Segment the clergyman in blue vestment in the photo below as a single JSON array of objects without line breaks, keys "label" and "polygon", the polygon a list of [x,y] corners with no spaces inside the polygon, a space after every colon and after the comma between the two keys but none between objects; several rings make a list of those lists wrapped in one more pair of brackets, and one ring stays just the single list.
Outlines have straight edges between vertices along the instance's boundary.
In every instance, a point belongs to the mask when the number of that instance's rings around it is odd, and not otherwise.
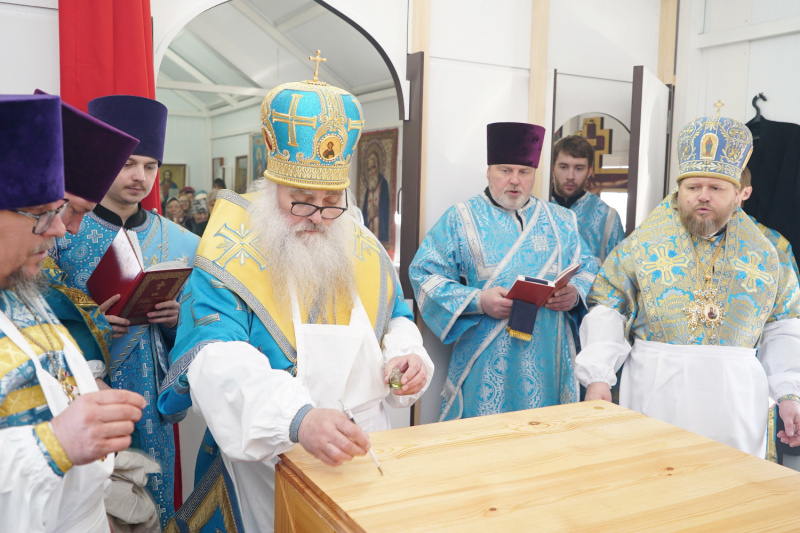
[{"label": "clergyman in blue vestment", "polygon": [[600,266],[616,245],[624,239],[624,230],[617,211],[591,192],[584,189],[593,172],[594,151],[591,145],[583,136],[573,135],[563,138],[556,142],[553,149],[553,185],[550,201],[573,211],[577,217],[579,231],[583,239],[587,243]]},{"label": "clergyman in blue vestment", "polygon": [[[454,344],[443,396],[441,419],[446,420],[533,408],[577,401],[578,389],[572,366],[576,348],[575,324],[597,270],[595,258],[580,236],[575,214],[566,209],[530,196],[541,151],[544,128],[524,123],[495,123],[488,126],[488,187],[481,193],[448,209],[427,235],[410,265],[409,274],[422,317],[430,329],[444,342]],[[517,302],[504,297],[517,277],[523,275],[552,281],[565,267],[576,263],[581,266],[567,286],[555,292],[542,309],[529,309],[521,322],[527,321],[528,331],[524,334],[508,326]]]}]

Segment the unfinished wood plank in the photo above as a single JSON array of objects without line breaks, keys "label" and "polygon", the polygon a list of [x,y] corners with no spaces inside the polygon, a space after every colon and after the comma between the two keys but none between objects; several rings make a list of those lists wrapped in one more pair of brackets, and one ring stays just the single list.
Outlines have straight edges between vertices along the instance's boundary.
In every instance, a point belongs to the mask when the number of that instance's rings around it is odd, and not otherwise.
[{"label": "unfinished wood plank", "polygon": [[285,468],[303,482],[302,497],[323,502],[333,519],[368,532],[417,531],[603,531],[663,531],[680,529],[742,531],[787,530],[795,525],[800,504],[800,477],[798,473],[657,420],[611,404],[596,401],[371,433],[372,447],[386,475],[381,477],[368,457],[360,457],[338,468],[328,467],[298,447],[282,456]]}]

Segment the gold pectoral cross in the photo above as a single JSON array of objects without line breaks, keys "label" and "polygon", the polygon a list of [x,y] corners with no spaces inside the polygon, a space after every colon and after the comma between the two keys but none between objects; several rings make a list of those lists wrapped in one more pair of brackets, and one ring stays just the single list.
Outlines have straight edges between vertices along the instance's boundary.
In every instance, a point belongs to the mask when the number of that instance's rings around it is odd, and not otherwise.
[{"label": "gold pectoral cross", "polygon": [[710,328],[710,340],[716,340],[716,328],[720,326],[724,317],[724,313],[720,302],[715,301],[717,291],[713,288],[703,288],[705,289],[693,291],[695,299],[691,304],[683,309],[684,314],[688,317],[688,326],[690,331],[694,333],[701,323]]},{"label": "gold pectoral cross", "polygon": [[66,372],[63,368],[59,368],[57,372],[58,374],[57,378],[62,387],[63,391],[67,397],[69,404],[77,397],[76,391],[76,387],[73,386],[66,381],[67,377]]}]

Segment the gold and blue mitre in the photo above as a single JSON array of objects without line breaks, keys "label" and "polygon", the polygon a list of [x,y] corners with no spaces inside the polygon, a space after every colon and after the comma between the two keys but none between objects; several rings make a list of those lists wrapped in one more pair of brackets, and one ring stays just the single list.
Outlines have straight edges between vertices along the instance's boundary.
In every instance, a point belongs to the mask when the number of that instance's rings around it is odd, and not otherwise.
[{"label": "gold and blue mitre", "polygon": [[267,167],[263,176],[282,185],[306,189],[340,190],[349,187],[349,166],[364,123],[361,105],[353,95],[344,90],[319,81],[315,70],[314,80],[282,84],[269,92],[262,103],[261,112],[262,131],[267,147]]},{"label": "gold and blue mitre", "polygon": [[717,112],[715,116],[697,118],[685,126],[679,134],[678,141],[679,174],[677,178],[678,182],[687,177],[710,177],[726,180],[739,187],[741,174],[752,152],[753,146],[752,134],[746,126],[737,120],[720,116],[719,109],[723,104],[717,101]]}]

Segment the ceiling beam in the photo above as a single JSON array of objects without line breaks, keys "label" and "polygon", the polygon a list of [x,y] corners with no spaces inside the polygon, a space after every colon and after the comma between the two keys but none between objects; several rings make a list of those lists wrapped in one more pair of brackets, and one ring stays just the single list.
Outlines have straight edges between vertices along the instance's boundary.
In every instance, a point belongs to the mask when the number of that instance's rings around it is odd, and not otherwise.
[{"label": "ceiling beam", "polygon": [[375,91],[361,94],[356,96],[361,104],[386,99],[397,99],[397,93],[395,88],[393,84],[390,88]]},{"label": "ceiling beam", "polygon": [[328,12],[326,8],[319,4],[315,3],[311,3],[305,7],[301,8],[290,14],[281,21],[276,23],[276,27],[280,32],[285,33],[296,27],[316,18]]},{"label": "ceiling beam", "polygon": [[258,107],[262,104],[263,98],[249,98],[240,102],[235,106],[222,108],[214,110],[209,112],[209,116],[213,117],[226,114],[243,109],[253,107]]},{"label": "ceiling beam", "polygon": [[354,86],[350,92],[360,98],[360,95],[389,88],[395,89],[394,81],[390,78],[387,79],[355,87]]},{"label": "ceiling beam", "polygon": [[[308,65],[308,70],[313,73],[313,66],[308,59],[309,55],[313,55],[313,51],[304,50],[297,45],[289,38],[280,31],[270,22],[263,17],[260,13],[244,0],[233,0],[229,3],[237,9],[249,20],[284,48],[302,64]],[[335,86],[348,90],[350,86],[346,83],[330,67],[324,66],[323,80]]]},{"label": "ceiling beam", "polygon": [[[258,96],[262,97],[266,95],[268,89],[257,87],[245,87],[222,85],[207,83],[186,82],[158,79],[157,88],[164,89],[178,90],[229,95]],[[238,100],[233,99],[232,105],[237,104]]]},{"label": "ceiling beam", "polygon": [[[204,114],[208,112],[208,108],[204,103],[189,92],[180,88],[171,88],[180,97],[200,112]],[[162,84],[174,83],[168,75],[162,72],[159,75],[157,87],[161,87]],[[168,86],[163,88],[169,88]]]},{"label": "ceiling beam", "polygon": [[[169,47],[165,53],[165,57],[168,58],[192,77],[205,84],[213,84],[214,82],[186,60]],[[230,105],[235,105],[238,101],[224,93],[219,96]]]},{"label": "ceiling beam", "polygon": [[215,52],[218,57],[255,86],[264,87],[270,75],[275,69],[275,65],[270,65],[253,55],[252,51],[245,50],[240,47],[216,25],[209,22],[207,18],[199,17],[191,22],[187,30],[199,41]]}]

